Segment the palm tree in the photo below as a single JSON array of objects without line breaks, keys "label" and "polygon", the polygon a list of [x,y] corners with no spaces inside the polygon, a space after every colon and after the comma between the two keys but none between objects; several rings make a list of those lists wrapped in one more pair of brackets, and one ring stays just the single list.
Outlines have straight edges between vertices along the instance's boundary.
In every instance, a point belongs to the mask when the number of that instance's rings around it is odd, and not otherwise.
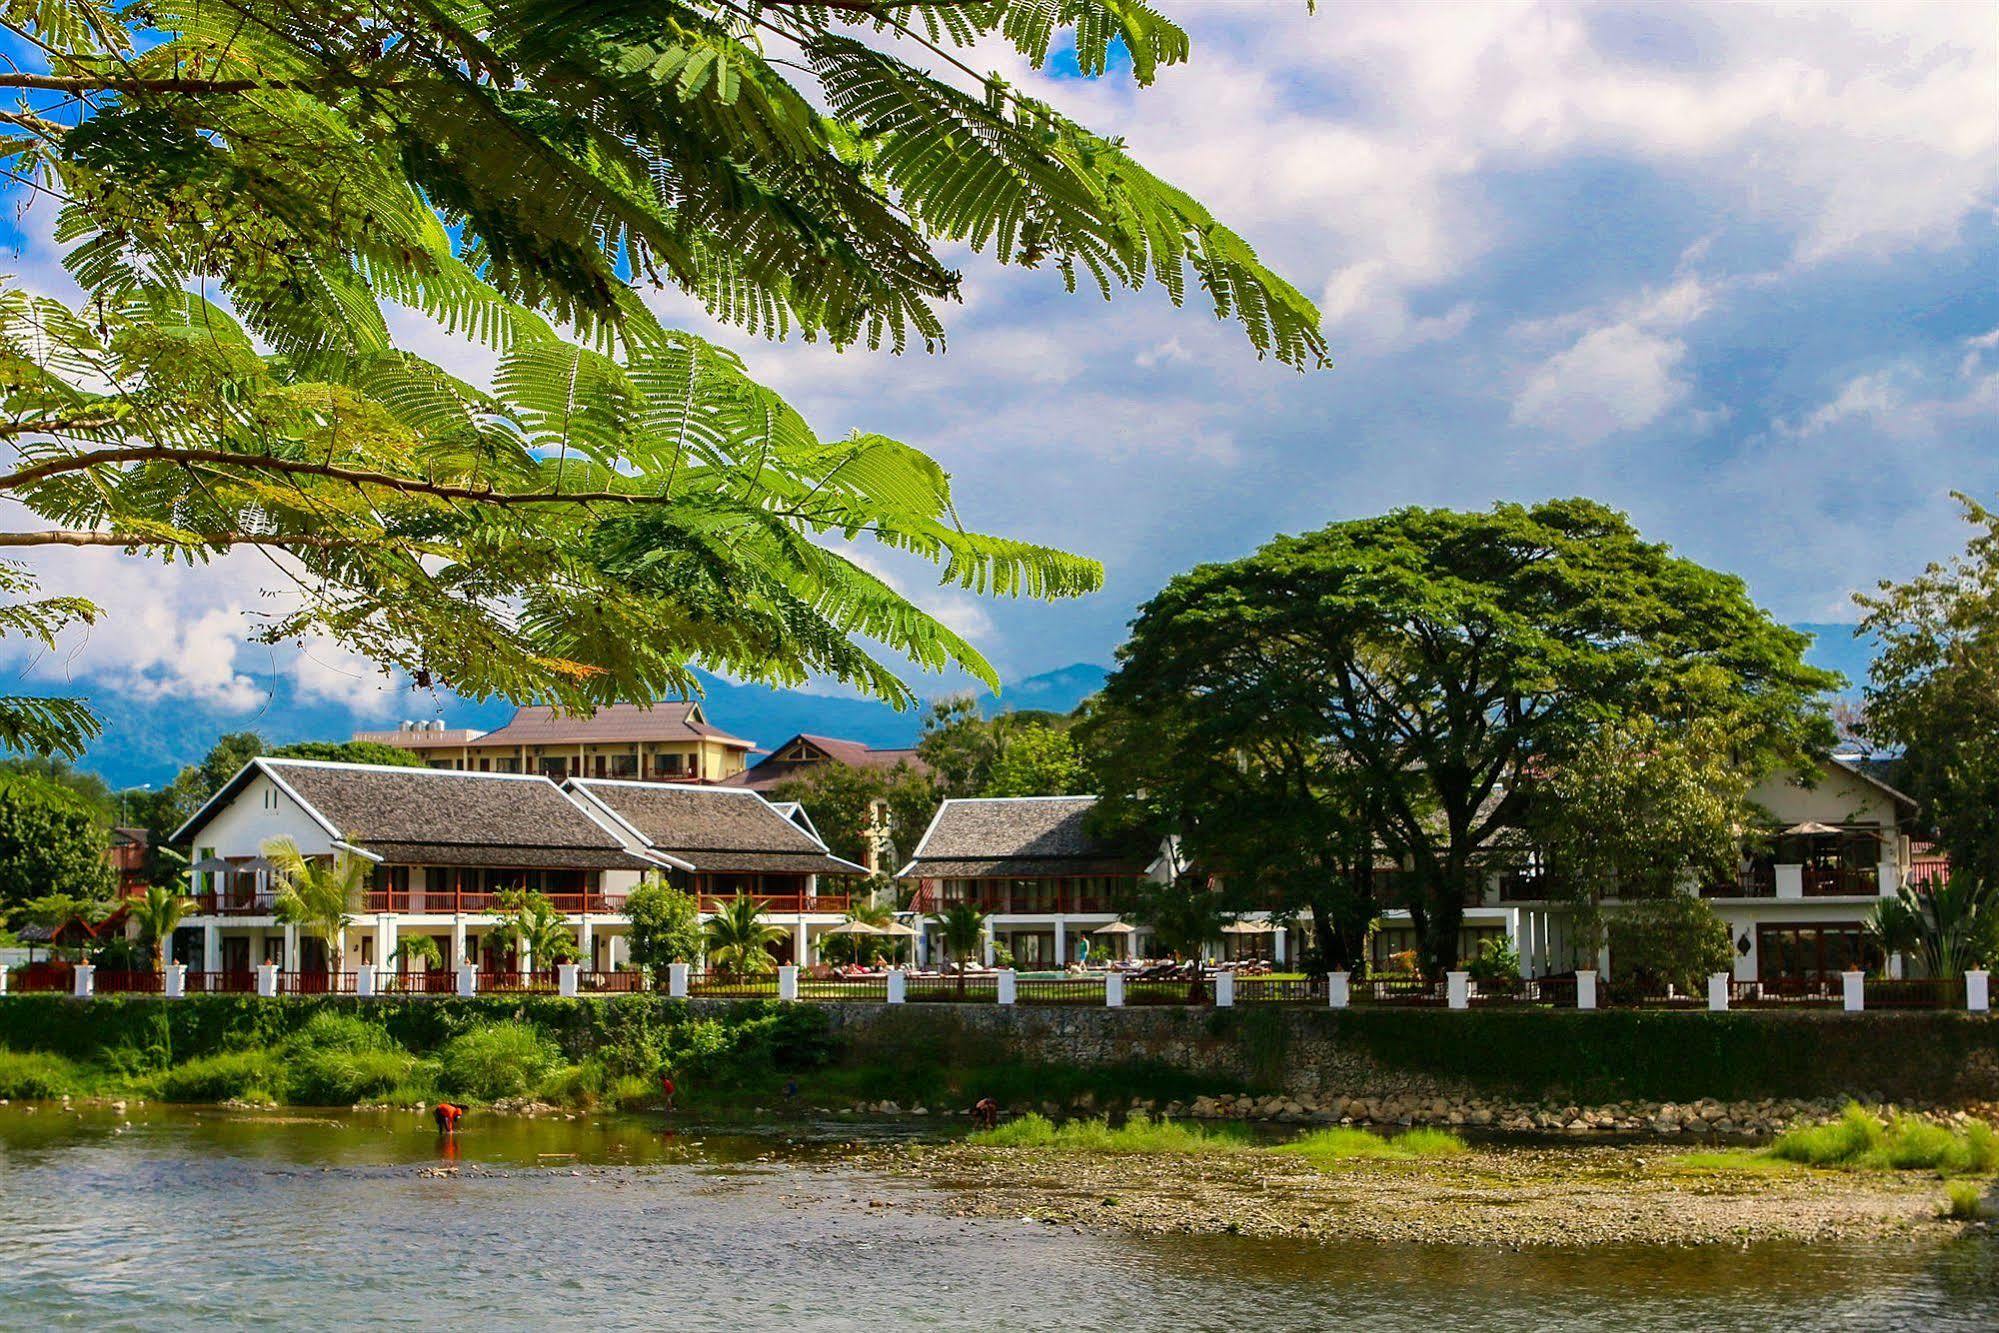
[{"label": "palm tree", "polygon": [[958,963],[958,991],[961,997],[965,990],[965,960],[980,948],[984,937],[987,915],[971,902],[953,902],[933,918],[940,930],[946,949],[952,960]]},{"label": "palm tree", "polygon": [[762,904],[753,897],[738,897],[728,902],[706,925],[706,950],[709,958],[724,975],[751,975],[771,971],[775,965],[767,946],[783,938],[786,931],[765,921]]},{"label": "palm tree", "polygon": [[434,939],[425,935],[404,935],[399,939],[396,951],[400,972],[409,973],[413,961],[422,960],[427,970],[443,967],[442,954]]},{"label": "palm tree", "polygon": [[501,895],[500,906],[505,915],[494,929],[492,941],[502,948],[512,947],[525,952],[537,971],[578,957],[576,939],[563,920],[561,914],[546,896],[538,892],[514,890]]},{"label": "palm tree", "polygon": [[1927,977],[1947,980],[1988,959],[1999,936],[1999,886],[1982,884],[1968,874],[1958,873],[1945,884],[1901,885],[1896,897],[1881,900],[1867,924],[1869,934],[1885,952],[1912,953]]},{"label": "palm tree", "polygon": [[132,917],[139,925],[141,938],[150,944],[153,971],[157,974],[164,974],[167,950],[174,932],[193,906],[193,901],[178,888],[155,884],[149,885],[143,898],[134,901],[129,910]]},{"label": "palm tree", "polygon": [[273,911],[279,921],[295,926],[325,943],[329,971],[339,971],[344,960],[342,945],[344,930],[361,908],[370,867],[367,861],[344,852],[333,858],[306,858],[292,839],[280,836],[262,844],[261,853],[273,863],[276,888]]}]

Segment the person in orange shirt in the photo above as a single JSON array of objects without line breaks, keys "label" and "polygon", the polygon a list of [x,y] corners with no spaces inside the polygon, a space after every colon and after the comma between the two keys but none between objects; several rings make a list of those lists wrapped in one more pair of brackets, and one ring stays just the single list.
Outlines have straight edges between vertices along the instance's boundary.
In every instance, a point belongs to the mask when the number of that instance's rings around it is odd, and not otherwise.
[{"label": "person in orange shirt", "polygon": [[454,1135],[459,1121],[465,1113],[466,1108],[447,1102],[439,1102],[434,1109],[433,1113],[439,1132]]}]

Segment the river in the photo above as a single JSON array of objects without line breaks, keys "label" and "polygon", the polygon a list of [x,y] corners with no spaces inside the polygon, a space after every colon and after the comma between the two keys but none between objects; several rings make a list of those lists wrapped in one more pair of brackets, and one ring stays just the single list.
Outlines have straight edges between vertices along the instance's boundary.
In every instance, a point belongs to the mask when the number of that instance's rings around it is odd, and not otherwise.
[{"label": "river", "polygon": [[695,1328],[877,1328],[887,1325],[1135,1329],[1322,1328],[1359,1322],[1373,1329],[1597,1327],[1719,1330],[1800,1327],[1987,1329],[1999,1325],[1999,1276],[1992,1242],[1532,1251],[1099,1235],[1027,1222],[959,1219],[930,1187],[864,1173],[843,1162],[840,1137],[909,1132],[893,1126],[809,1125],[776,1135],[612,1117],[560,1122],[475,1117],[452,1150],[411,1114],[28,1108],[0,1106],[0,1309],[7,1325],[175,1328],[213,1324],[382,1324],[477,1330],[577,1324]]}]

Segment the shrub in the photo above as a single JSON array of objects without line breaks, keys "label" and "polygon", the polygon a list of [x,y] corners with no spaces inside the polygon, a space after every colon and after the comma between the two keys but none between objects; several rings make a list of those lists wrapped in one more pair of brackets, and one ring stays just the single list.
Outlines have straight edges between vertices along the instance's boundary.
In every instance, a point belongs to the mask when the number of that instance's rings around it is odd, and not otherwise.
[{"label": "shrub", "polygon": [[1675,891],[1656,899],[1643,900],[1624,906],[1609,918],[1608,935],[1612,959],[1618,972],[1649,988],[1670,983],[1687,994],[1700,994],[1709,975],[1731,970],[1734,958],[1730,930],[1709,903],[1688,893]]},{"label": "shrub", "polygon": [[453,1094],[484,1101],[523,1096],[535,1090],[561,1060],[555,1044],[530,1024],[508,1021],[474,1027],[447,1042],[438,1053],[441,1087]]},{"label": "shrub", "polygon": [[314,1051],[293,1060],[287,1068],[286,1100],[299,1105],[336,1106],[387,1099],[407,1082],[416,1060],[401,1050],[362,1050],[328,1049]]},{"label": "shrub", "polygon": [[31,1100],[49,1100],[76,1093],[81,1087],[76,1065],[62,1057],[38,1052],[22,1052],[0,1049],[0,1098]]},{"label": "shrub", "polygon": [[1851,1102],[1836,1123],[1790,1130],[1777,1138],[1768,1151],[1773,1157],[1810,1165],[1905,1170],[1933,1170],[1945,1175],[1989,1173],[1999,1168],[1999,1136],[1986,1124],[1975,1122],[1962,1131],[1915,1117],[1897,1115],[1885,1122]]},{"label": "shrub", "polygon": [[195,1059],[153,1075],[150,1084],[153,1096],[163,1101],[206,1103],[252,1098],[276,1100],[273,1093],[284,1085],[281,1071],[271,1053],[259,1050],[222,1053]]},{"label": "shrub", "polygon": [[1981,1218],[1983,1205],[1983,1187],[1972,1181],[1953,1181],[1947,1186],[1945,1203],[1940,1215],[1953,1220],[1973,1221]]},{"label": "shrub", "polygon": [[323,1010],[314,1014],[302,1028],[289,1039],[288,1046],[296,1054],[318,1051],[341,1052],[378,1052],[395,1049],[395,1044],[382,1027],[361,1017]]},{"label": "shrub", "polygon": [[974,1133],[967,1141],[977,1146],[1042,1149],[1047,1151],[1109,1155],[1164,1154],[1190,1155],[1240,1151],[1249,1145],[1246,1135],[1238,1126],[1209,1127],[1168,1120],[1154,1120],[1142,1113],[1134,1113],[1123,1125],[1113,1128],[1105,1118],[1067,1121],[1059,1125],[1038,1114],[1029,1113],[992,1130]]},{"label": "shrub", "polygon": [[1514,943],[1506,936],[1493,936],[1480,941],[1476,955],[1467,966],[1470,978],[1486,990],[1517,985],[1521,978],[1521,961]]},{"label": "shrub", "polygon": [[1346,1125],[1315,1130],[1271,1150],[1278,1153],[1301,1156],[1320,1165],[1360,1159],[1412,1159],[1456,1156],[1468,1150],[1460,1136],[1445,1130],[1428,1128],[1411,1128],[1392,1140],[1368,1130]]}]

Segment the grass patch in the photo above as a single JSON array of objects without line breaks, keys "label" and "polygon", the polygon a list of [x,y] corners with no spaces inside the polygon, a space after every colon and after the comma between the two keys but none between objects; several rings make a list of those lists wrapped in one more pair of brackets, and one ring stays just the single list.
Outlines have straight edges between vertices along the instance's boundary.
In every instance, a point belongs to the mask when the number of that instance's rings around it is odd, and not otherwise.
[{"label": "grass patch", "polygon": [[1990,1126],[1974,1122],[1961,1132],[1920,1118],[1896,1115],[1884,1120],[1850,1102],[1837,1122],[1786,1131],[1767,1150],[1774,1158],[1813,1166],[1889,1170],[1933,1170],[1944,1175],[1987,1174],[1999,1169],[1999,1137]]},{"label": "grass patch", "polygon": [[1709,1174],[1768,1176],[1791,1174],[1800,1169],[1798,1163],[1773,1157],[1761,1151],[1741,1149],[1693,1152],[1675,1155],[1658,1164],[1658,1169],[1667,1173],[1700,1175]]},{"label": "grass patch", "polygon": [[1057,1152],[1102,1155],[1194,1155],[1241,1151],[1250,1145],[1245,1131],[1231,1126],[1211,1127],[1167,1120],[1155,1120],[1139,1112],[1115,1128],[1104,1118],[1068,1121],[1058,1124],[1037,1113],[1029,1113],[991,1130],[975,1132],[966,1140],[975,1146],[1037,1149]]},{"label": "grass patch", "polygon": [[1335,1126],[1312,1131],[1290,1142],[1275,1146],[1269,1151],[1303,1158],[1317,1165],[1327,1165],[1355,1160],[1376,1159],[1418,1160],[1453,1157],[1468,1152],[1466,1143],[1457,1135],[1445,1130],[1430,1128],[1412,1128],[1391,1139],[1362,1128],[1347,1126]]},{"label": "grass patch", "polygon": [[191,1060],[150,1076],[150,1094],[157,1099],[173,1102],[216,1103],[233,1100],[276,1100],[285,1083],[279,1061],[273,1052],[261,1050],[248,1050],[223,1053]]},{"label": "grass patch", "polygon": [[39,1052],[22,1052],[0,1049],[0,1098],[24,1100],[51,1100],[80,1092],[82,1082],[78,1068],[74,1063],[60,1056]]},{"label": "grass patch", "polygon": [[1971,1221],[1980,1219],[1983,1209],[1983,1188],[1974,1181],[1958,1180],[1947,1184],[1945,1204],[1940,1211],[1941,1216],[1953,1220]]},{"label": "grass patch", "polygon": [[560,1053],[554,1042],[531,1024],[508,1021],[473,1028],[447,1041],[438,1053],[440,1087],[448,1093],[484,1102],[532,1094],[560,1063]]}]

